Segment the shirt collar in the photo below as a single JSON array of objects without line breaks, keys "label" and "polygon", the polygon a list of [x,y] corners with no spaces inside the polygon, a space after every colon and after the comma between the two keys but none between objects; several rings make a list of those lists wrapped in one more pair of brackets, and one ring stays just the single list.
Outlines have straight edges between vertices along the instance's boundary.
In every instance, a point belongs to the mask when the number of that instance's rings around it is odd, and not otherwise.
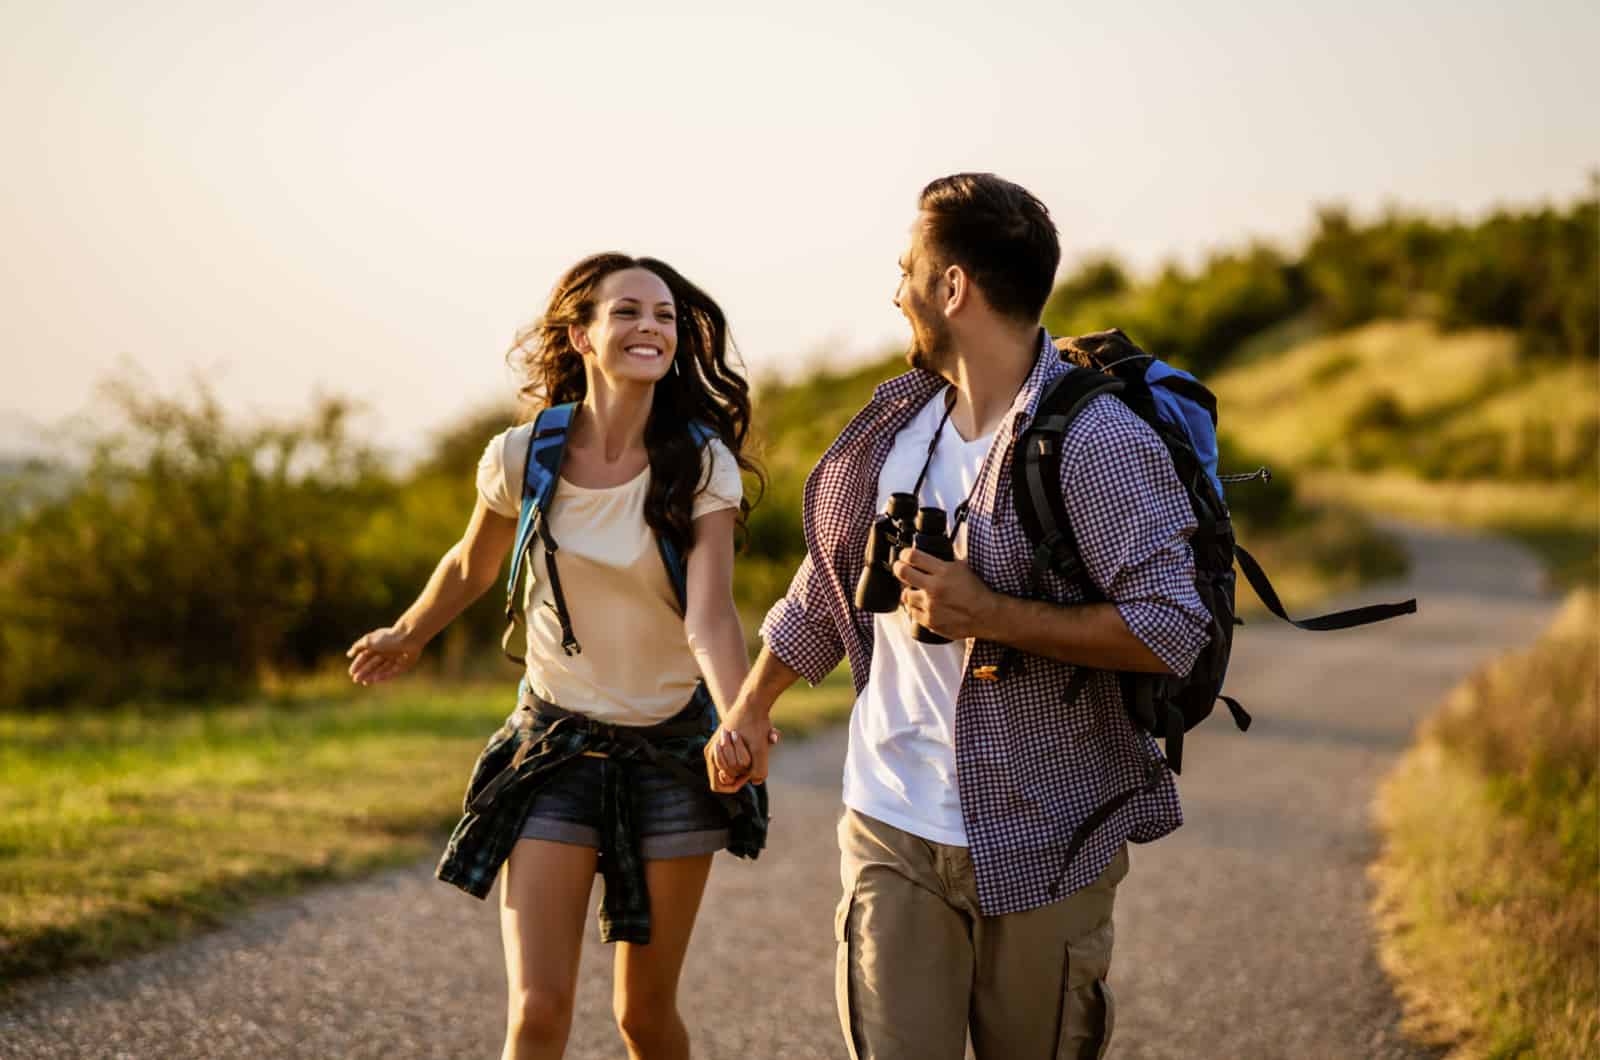
[{"label": "shirt collar", "polygon": [[1012,407],[1012,412],[1031,418],[1047,385],[1065,369],[1052,337],[1044,327],[1038,329],[1038,347],[1034,364],[1018,393]]}]

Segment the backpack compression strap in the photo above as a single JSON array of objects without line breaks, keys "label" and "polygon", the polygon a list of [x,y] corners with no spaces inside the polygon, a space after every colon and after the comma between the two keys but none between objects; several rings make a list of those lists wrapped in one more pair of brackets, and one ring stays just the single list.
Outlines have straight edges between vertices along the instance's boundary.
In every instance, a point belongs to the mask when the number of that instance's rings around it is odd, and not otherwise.
[{"label": "backpack compression strap", "polygon": [[1297,621],[1289,617],[1272,585],[1254,557],[1241,546],[1235,544],[1234,552],[1237,564],[1262,602],[1278,617],[1300,629],[1311,631],[1323,631],[1345,629],[1377,622],[1416,612],[1417,606],[1415,598],[1397,603],[1369,605]]}]

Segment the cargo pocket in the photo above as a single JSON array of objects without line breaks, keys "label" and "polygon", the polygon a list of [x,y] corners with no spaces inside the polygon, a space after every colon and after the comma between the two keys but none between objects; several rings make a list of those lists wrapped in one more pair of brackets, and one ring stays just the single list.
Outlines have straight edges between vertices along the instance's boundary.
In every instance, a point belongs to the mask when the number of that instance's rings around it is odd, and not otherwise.
[{"label": "cargo pocket", "polygon": [[1058,1060],[1100,1060],[1105,1054],[1110,1042],[1114,1026],[1114,999],[1106,978],[1109,971],[1114,934],[1112,922],[1108,919],[1103,925],[1068,944],[1067,965],[1059,1018]]},{"label": "cargo pocket", "polygon": [[834,932],[837,945],[835,991],[841,1031],[851,1060],[859,1060],[855,1027],[855,1013],[852,992],[852,957],[853,935],[852,913],[856,902],[853,886],[841,899],[835,913]]}]

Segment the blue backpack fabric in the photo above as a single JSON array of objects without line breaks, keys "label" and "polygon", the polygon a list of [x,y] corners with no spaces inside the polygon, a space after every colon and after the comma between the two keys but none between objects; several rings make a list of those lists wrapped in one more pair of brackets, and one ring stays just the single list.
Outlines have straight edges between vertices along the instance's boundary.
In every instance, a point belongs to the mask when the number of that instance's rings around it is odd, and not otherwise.
[{"label": "blue backpack fabric", "polygon": [[[519,582],[536,537],[544,544],[554,604],[563,631],[563,650],[569,655],[581,654],[581,646],[573,633],[556,560],[559,547],[550,530],[546,515],[559,483],[569,431],[579,403],[570,402],[541,409],[535,420],[523,481],[521,506],[507,585],[506,617],[509,625],[502,639],[503,652],[516,663],[524,660],[510,649],[517,618]],[[681,612],[687,603],[685,559],[678,547],[665,537],[657,534],[656,542]],[[716,434],[708,425],[693,421],[686,426],[697,446],[702,447]]]},{"label": "blue backpack fabric", "polygon": [[1211,481],[1219,500],[1224,497],[1223,484],[1218,472],[1217,412],[1215,400],[1193,375],[1152,357],[1143,378],[1155,404],[1157,416],[1164,422],[1183,431],[1190,447]]}]

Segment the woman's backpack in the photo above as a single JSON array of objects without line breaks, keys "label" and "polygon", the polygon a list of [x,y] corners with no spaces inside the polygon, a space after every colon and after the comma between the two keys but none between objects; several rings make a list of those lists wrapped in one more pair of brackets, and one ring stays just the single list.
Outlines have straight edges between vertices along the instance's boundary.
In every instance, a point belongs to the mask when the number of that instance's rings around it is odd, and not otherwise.
[{"label": "woman's backpack", "polygon": [[[511,661],[521,664],[525,659],[511,649],[519,611],[518,588],[521,575],[536,536],[544,546],[554,606],[563,635],[563,650],[568,656],[582,653],[574,633],[555,558],[559,548],[551,532],[546,514],[558,485],[571,423],[579,402],[570,402],[541,409],[535,420],[523,480],[521,507],[507,584],[506,618],[508,625],[502,640],[502,650]],[[686,606],[686,559],[672,542],[658,533],[657,546],[681,610]],[[686,425],[697,446],[703,447],[716,433],[709,427],[697,421]]]}]

